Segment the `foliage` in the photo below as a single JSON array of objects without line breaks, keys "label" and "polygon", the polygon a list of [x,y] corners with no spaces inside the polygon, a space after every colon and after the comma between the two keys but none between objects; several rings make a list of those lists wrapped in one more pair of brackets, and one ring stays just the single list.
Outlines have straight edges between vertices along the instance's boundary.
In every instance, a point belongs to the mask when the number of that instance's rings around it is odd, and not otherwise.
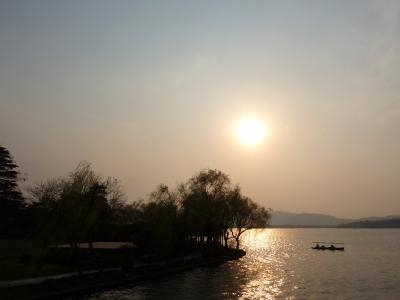
[{"label": "foliage", "polygon": [[270,217],[270,211],[260,207],[250,199],[242,195],[239,186],[232,186],[229,177],[220,171],[214,170],[206,170],[200,172],[185,183],[178,186],[175,191],[171,191],[167,186],[161,185],[151,194],[148,202],[138,202],[136,211],[138,227],[136,225],[136,243],[146,247],[149,253],[164,254],[176,252],[186,247],[194,247],[201,248],[221,245],[228,247],[229,242],[232,238],[236,243],[236,248],[239,248],[241,235],[247,230],[251,228],[268,226]]},{"label": "foliage", "polygon": [[[235,243],[239,249],[242,234],[251,228],[269,226],[270,211],[259,206],[248,197],[243,196],[239,187],[232,184],[227,174],[217,170],[203,170],[173,189],[161,184],[146,199],[127,203],[121,185],[115,178],[101,176],[94,171],[89,163],[83,161],[67,176],[42,181],[29,188],[26,202],[18,188],[19,170],[7,149],[0,147],[0,232],[24,232],[26,237],[33,238],[35,247],[31,247],[32,251],[24,252],[13,258],[11,264],[2,262],[2,268],[11,270],[15,264],[24,265],[23,273],[43,274],[47,267],[51,257],[63,258],[55,260],[79,271],[89,266],[101,265],[107,262],[109,257],[103,255],[100,260],[93,248],[93,241],[127,241],[135,243],[135,255],[150,259],[170,257],[195,251],[200,251],[205,255],[217,255],[231,250],[224,249]],[[129,251],[122,256],[114,254],[114,258],[122,259],[125,267],[129,268],[133,254]],[[71,246],[61,253],[58,248],[48,248],[56,244],[67,244]],[[80,251],[80,243],[89,243],[89,252]]]},{"label": "foliage", "polygon": [[24,224],[23,220],[24,206],[24,199],[18,187],[19,175],[18,167],[8,149],[0,145],[0,236],[3,237],[7,236],[11,237],[19,234]]},{"label": "foliage", "polygon": [[141,200],[130,203],[126,202],[119,182],[112,178],[104,179],[93,171],[89,163],[82,162],[69,176],[41,182],[30,188],[30,209],[37,217],[36,225],[44,246],[53,243],[69,243],[73,249],[78,249],[80,243],[116,239],[122,241],[133,241],[139,248],[138,252],[156,256],[170,256],[187,250],[202,249],[218,246],[228,247],[233,241],[239,249],[241,235],[250,228],[269,226],[270,211],[259,206],[248,197],[243,196],[239,187],[232,184],[227,174],[217,170],[203,170],[184,183],[171,190],[168,186],[161,184],[150,195],[146,201]]},{"label": "foliage", "polygon": [[29,190],[31,204],[30,209],[36,215],[35,222],[39,236],[43,243],[43,252],[50,243],[69,243],[73,249],[73,260],[77,265],[79,260],[78,253],[79,244],[83,242],[89,242],[92,250],[92,241],[110,239],[113,231],[118,223],[114,220],[118,216],[122,206],[123,194],[117,181],[110,178],[104,179],[93,171],[90,164],[85,162],[81,162],[74,171],[64,178],[54,179],[47,181],[38,183]]}]

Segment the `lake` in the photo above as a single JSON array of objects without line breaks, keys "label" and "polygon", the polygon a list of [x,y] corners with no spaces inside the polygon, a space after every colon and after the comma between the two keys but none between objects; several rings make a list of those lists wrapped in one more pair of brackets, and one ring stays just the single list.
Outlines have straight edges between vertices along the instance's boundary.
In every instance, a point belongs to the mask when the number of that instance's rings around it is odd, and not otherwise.
[{"label": "lake", "polygon": [[[400,299],[400,229],[268,229],[248,231],[243,238],[242,245],[247,252],[246,256],[239,260],[226,263],[216,267],[201,268],[131,287],[127,287],[91,295],[88,299],[200,299]],[[345,242],[345,251],[326,251],[312,250],[310,244],[315,241],[338,242]]]}]

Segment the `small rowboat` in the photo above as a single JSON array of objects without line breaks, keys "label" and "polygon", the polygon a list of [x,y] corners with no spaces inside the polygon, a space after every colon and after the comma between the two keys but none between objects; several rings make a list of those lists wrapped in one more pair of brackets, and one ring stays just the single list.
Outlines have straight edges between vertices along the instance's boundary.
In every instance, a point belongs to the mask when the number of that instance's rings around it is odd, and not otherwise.
[{"label": "small rowboat", "polygon": [[[340,251],[344,251],[344,247],[343,246],[341,247],[333,246],[336,244],[344,244],[342,243],[336,243],[318,242],[312,242],[317,245],[310,247],[315,250],[323,250]],[[328,245],[330,246],[325,246]],[[321,244],[323,245],[320,245]]]}]

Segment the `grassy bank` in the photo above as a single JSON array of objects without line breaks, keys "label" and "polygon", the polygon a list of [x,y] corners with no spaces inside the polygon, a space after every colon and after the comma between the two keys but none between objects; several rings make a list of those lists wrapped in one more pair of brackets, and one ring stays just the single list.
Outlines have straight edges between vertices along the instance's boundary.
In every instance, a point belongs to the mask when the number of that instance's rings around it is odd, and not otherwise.
[{"label": "grassy bank", "polygon": [[34,299],[50,299],[70,297],[75,295],[96,292],[128,284],[131,285],[147,280],[151,280],[160,277],[196,268],[221,264],[227,261],[240,258],[246,253],[242,250],[229,249],[216,255],[211,256],[209,252],[204,253],[204,255],[195,259],[186,260],[182,258],[169,261],[162,261],[155,264],[143,265],[128,273],[112,271],[113,272],[100,272],[88,275],[78,275],[56,280],[49,280],[41,284],[29,285],[18,287],[6,288],[0,289],[0,298],[5,300]]},{"label": "grassy bank", "polygon": [[[15,280],[24,278],[45,276],[69,272],[72,270],[66,265],[44,263],[38,271],[36,269],[36,264],[40,251],[40,246],[38,242],[34,240],[24,239],[0,239],[0,281],[11,280]],[[28,256],[29,260],[21,262],[21,257]]]}]

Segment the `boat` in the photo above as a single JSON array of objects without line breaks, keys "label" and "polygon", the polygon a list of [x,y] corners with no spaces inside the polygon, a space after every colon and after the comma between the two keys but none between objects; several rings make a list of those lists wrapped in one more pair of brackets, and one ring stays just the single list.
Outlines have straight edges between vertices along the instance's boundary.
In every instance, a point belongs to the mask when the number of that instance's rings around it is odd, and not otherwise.
[{"label": "boat", "polygon": [[[339,251],[344,251],[344,246],[340,246],[340,247],[333,245],[340,244],[342,245],[344,243],[337,243],[319,242],[312,242],[317,245],[311,247],[312,249],[317,250],[322,250]],[[325,246],[328,245],[330,246]],[[320,245],[321,244],[323,245]]]}]

